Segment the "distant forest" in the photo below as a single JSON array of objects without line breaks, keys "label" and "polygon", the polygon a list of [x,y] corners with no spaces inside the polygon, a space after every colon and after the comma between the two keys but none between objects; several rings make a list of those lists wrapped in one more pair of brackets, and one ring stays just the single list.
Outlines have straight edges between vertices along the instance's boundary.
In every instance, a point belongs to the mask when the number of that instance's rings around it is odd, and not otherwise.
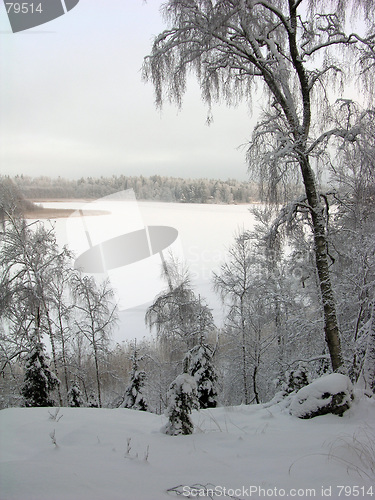
[{"label": "distant forest", "polygon": [[99,198],[122,190],[133,189],[138,200],[149,200],[169,202],[194,203],[250,203],[258,199],[258,186],[254,183],[230,179],[226,181],[210,179],[184,179],[154,175],[149,177],[137,176],[116,176],[95,178],[89,177],[74,180],[62,178],[52,178],[44,176],[38,177],[32,177],[21,175],[12,179],[27,199],[56,199]]}]

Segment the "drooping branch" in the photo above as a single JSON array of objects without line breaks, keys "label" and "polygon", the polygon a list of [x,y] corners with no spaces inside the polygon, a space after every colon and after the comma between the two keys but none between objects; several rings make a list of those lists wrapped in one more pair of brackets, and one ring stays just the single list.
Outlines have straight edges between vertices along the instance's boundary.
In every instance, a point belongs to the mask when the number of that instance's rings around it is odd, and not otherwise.
[{"label": "drooping branch", "polygon": [[374,114],[374,110],[370,110],[360,111],[351,100],[340,99],[335,102],[338,106],[334,119],[336,126],[333,128],[322,133],[319,137],[314,140],[307,150],[307,154],[313,154],[318,145],[328,142],[330,138],[335,137],[343,139],[344,142],[349,143],[353,143],[357,142],[363,133],[364,128],[364,124],[369,118],[373,120]]},{"label": "drooping branch", "polygon": [[311,213],[312,208],[307,201],[306,196],[303,196],[298,199],[284,206],[280,209],[279,214],[272,224],[266,237],[271,247],[278,235],[281,227],[287,225],[291,225],[296,218],[299,213],[303,212],[304,214]]}]

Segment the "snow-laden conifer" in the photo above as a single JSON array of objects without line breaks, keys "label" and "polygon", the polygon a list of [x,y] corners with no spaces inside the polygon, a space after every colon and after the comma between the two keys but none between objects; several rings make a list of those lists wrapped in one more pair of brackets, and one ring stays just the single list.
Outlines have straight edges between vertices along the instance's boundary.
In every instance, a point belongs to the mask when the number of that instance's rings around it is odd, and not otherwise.
[{"label": "snow-laden conifer", "polygon": [[145,398],[143,394],[143,389],[145,384],[146,374],[143,370],[139,370],[139,361],[143,358],[139,357],[136,340],[135,339],[131,358],[132,366],[132,370],[129,384],[125,392],[122,404],[120,406],[124,408],[134,409],[138,410],[147,411],[148,407]]},{"label": "snow-laden conifer", "polygon": [[308,370],[304,363],[300,363],[296,369],[290,370],[287,374],[287,381],[284,388],[287,393],[292,393],[290,392],[299,391],[303,387],[309,384],[310,380]]},{"label": "snow-laden conifer", "polygon": [[68,399],[68,405],[71,407],[79,407],[83,406],[83,400],[82,393],[77,383],[76,382],[72,382],[72,384],[69,390],[67,395]]},{"label": "snow-laden conifer", "polygon": [[169,420],[167,424],[161,430],[166,434],[175,436],[180,434],[187,435],[193,433],[194,427],[190,417],[192,409],[197,407],[198,402],[197,401],[196,382],[193,377],[185,373],[183,373],[176,378],[171,384],[167,395],[168,399],[168,406],[165,413]]},{"label": "snow-laden conifer", "polygon": [[24,398],[24,404],[28,407],[36,407],[53,406],[54,402],[50,396],[51,392],[58,386],[59,381],[53,372],[49,369],[48,362],[48,358],[45,353],[43,344],[40,342],[36,342],[33,348],[28,355],[25,368],[24,384],[21,391]]},{"label": "snow-laden conifer", "polygon": [[97,399],[94,393],[92,392],[91,392],[88,397],[87,400],[87,406],[91,408],[97,408],[99,407]]},{"label": "snow-laden conifer", "polygon": [[200,344],[191,349],[186,355],[184,359],[184,371],[193,377],[197,385],[197,396],[200,409],[213,408],[217,406],[217,391],[216,387],[218,376],[212,362],[213,353],[211,347],[206,344]]},{"label": "snow-laden conifer", "polygon": [[138,410],[147,411],[148,407],[144,395],[142,394],[142,390],[144,386],[144,382],[146,377],[146,373],[144,371],[134,370],[132,372],[130,383],[125,391],[123,403],[122,402],[121,407],[126,408]]}]

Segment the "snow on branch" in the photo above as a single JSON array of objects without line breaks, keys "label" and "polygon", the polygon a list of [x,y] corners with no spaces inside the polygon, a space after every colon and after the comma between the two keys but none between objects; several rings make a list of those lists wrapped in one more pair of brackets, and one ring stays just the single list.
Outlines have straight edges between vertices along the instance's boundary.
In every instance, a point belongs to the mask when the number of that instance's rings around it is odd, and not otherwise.
[{"label": "snow on branch", "polygon": [[275,15],[276,15],[288,32],[291,32],[292,29],[290,24],[288,20],[278,8],[266,1],[262,0],[254,2],[254,6],[256,5],[260,5],[271,12]]},{"label": "snow on branch", "polygon": [[266,238],[271,245],[276,239],[279,233],[280,227],[284,225],[291,225],[299,212],[303,211],[304,213],[312,211],[311,207],[309,205],[305,196],[304,196],[286,205],[280,209],[279,214],[271,226]]},{"label": "snow on branch", "polygon": [[375,113],[372,109],[361,110],[357,104],[350,99],[341,99],[336,99],[336,102],[332,109],[328,119],[331,122],[332,128],[326,131],[313,141],[307,151],[307,154],[313,154],[318,146],[324,144],[326,145],[332,137],[343,139],[343,143],[340,148],[349,143],[353,144],[357,142],[360,137],[365,131],[367,122],[374,119]]}]

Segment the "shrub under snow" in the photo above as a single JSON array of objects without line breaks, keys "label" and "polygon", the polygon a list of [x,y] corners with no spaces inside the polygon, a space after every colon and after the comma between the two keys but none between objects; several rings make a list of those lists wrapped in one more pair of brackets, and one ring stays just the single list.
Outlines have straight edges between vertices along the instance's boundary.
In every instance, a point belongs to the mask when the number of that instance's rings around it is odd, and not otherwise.
[{"label": "shrub under snow", "polygon": [[312,418],[316,416],[332,413],[341,416],[350,406],[353,399],[353,386],[349,378],[345,375],[334,373],[318,378],[310,384],[300,389],[293,397],[290,407],[290,413],[300,418]]},{"label": "shrub under snow", "polygon": [[197,390],[195,378],[185,373],[183,373],[176,378],[170,385],[167,396],[168,398],[168,407],[165,414],[169,419],[168,423],[162,428],[162,432],[169,435],[177,435],[181,434],[185,435],[193,433],[194,427],[190,417],[191,410],[197,407]]},{"label": "shrub under snow", "polygon": [[82,393],[76,382],[72,382],[72,384],[67,394],[68,402],[69,407],[80,407],[84,405]]},{"label": "shrub under snow", "polygon": [[184,371],[190,375],[195,379],[197,386],[197,396],[200,408],[204,409],[209,408],[213,408],[217,406],[217,393],[216,386],[218,377],[214,366],[212,362],[213,353],[211,347],[206,344],[200,344],[191,349],[186,355],[184,359]]}]

